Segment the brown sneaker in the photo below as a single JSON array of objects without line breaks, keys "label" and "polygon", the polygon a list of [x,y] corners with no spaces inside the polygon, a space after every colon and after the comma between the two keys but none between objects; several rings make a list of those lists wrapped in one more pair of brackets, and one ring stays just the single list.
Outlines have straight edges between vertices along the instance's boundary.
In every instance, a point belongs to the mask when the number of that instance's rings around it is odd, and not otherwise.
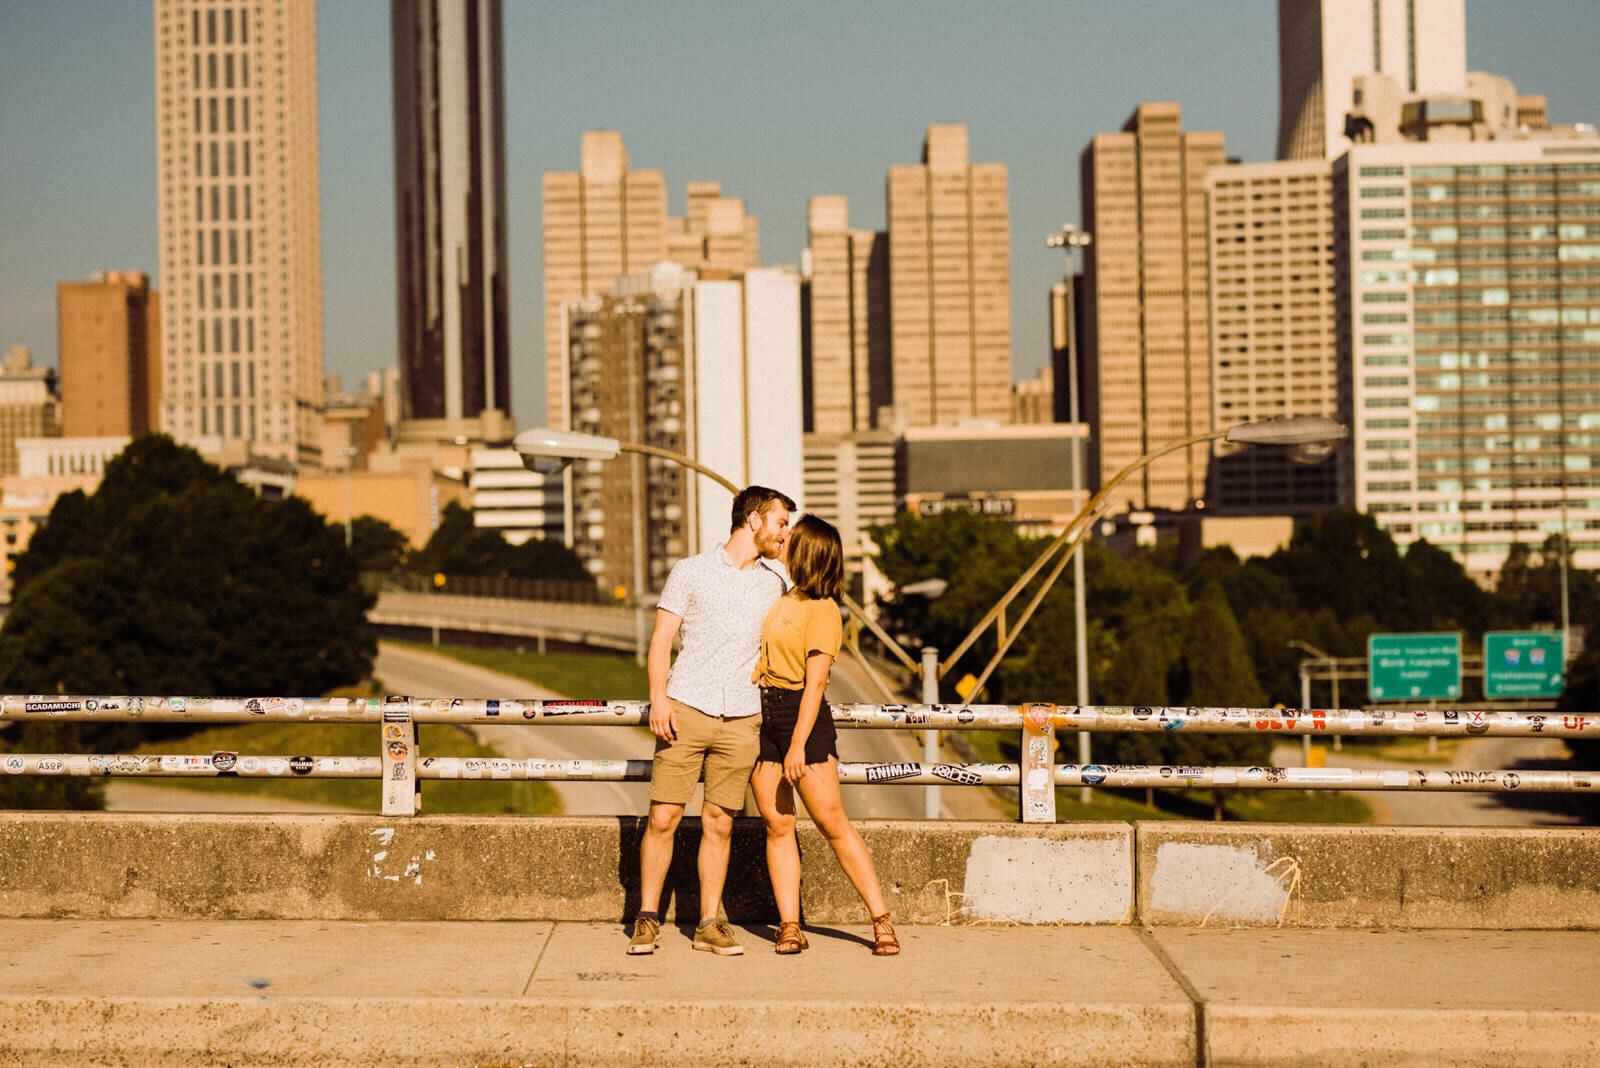
[{"label": "brown sneaker", "polygon": [[716,921],[696,928],[692,949],[708,951],[725,956],[744,954],[744,947],[734,940],[730,927],[726,922]]},{"label": "brown sneaker", "polygon": [[657,921],[641,916],[636,919],[633,935],[627,950],[629,955],[649,954],[653,953],[657,947],[657,939],[661,925]]}]

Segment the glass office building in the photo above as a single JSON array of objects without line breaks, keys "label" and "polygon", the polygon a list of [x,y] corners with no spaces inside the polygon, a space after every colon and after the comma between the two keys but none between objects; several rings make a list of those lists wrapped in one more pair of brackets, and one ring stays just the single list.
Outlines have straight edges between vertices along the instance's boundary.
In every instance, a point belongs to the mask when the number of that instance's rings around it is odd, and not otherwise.
[{"label": "glass office building", "polygon": [[1403,545],[1422,538],[1452,553],[1478,578],[1494,575],[1515,543],[1538,546],[1565,530],[1578,567],[1600,567],[1600,140],[1564,139],[1356,146],[1333,165],[1341,415],[1352,427],[1353,445],[1341,459],[1341,498],[1370,513]]}]

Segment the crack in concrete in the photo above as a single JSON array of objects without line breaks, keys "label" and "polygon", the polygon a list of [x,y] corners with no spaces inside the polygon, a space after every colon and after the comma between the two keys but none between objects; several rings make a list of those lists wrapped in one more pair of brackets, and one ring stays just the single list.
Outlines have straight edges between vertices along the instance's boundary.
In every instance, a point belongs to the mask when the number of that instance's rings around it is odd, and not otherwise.
[{"label": "crack in concrete", "polygon": [[1140,941],[1146,948],[1167,971],[1191,1002],[1194,1010],[1196,1064],[1197,1068],[1210,1068],[1211,1060],[1206,1033],[1206,1002],[1188,978],[1156,939],[1152,929],[1145,927],[1136,931]]}]

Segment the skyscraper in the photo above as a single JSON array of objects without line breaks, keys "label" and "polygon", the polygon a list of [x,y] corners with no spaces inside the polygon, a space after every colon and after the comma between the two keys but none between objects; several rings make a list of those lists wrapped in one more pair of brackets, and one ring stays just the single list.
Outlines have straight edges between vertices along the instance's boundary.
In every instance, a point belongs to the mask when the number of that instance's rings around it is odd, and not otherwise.
[{"label": "skyscraper", "polygon": [[951,424],[974,418],[1004,422],[1009,418],[1011,374],[1007,169],[1003,163],[971,164],[965,125],[932,125],[926,133],[921,164],[891,166],[887,182],[892,391],[897,418],[908,426]]},{"label": "skyscraper", "polygon": [[588,131],[582,135],[579,172],[545,173],[543,189],[547,397],[549,426],[565,427],[570,416],[569,380],[562,368],[569,332],[560,315],[581,299],[606,295],[619,276],[647,274],[661,262],[671,262],[686,270],[727,276],[755,269],[759,262],[759,226],[741,198],[725,196],[718,181],[688,182],[686,217],[667,216],[665,179],[659,170],[632,171],[623,139],[617,131]]},{"label": "skyscraper", "polygon": [[1340,416],[1352,426],[1352,446],[1339,452],[1341,496],[1372,516],[1403,546],[1421,538],[1455,555],[1480,581],[1496,573],[1514,544],[1540,547],[1548,536],[1566,534],[1578,568],[1600,567],[1600,282],[1600,140],[1588,139],[1356,145],[1333,166],[1340,360],[1349,373],[1341,385]]},{"label": "skyscraper", "polygon": [[58,284],[58,333],[62,407],[61,432],[66,437],[133,437],[159,426],[160,374],[160,327],[159,294],[151,290],[143,272],[96,272],[89,281]]},{"label": "skyscraper", "polygon": [[258,453],[297,463],[318,463],[323,359],[315,0],[155,0],[160,270],[163,294],[161,427],[178,437],[217,436],[225,442],[250,442]]},{"label": "skyscraper", "polygon": [[841,196],[811,197],[808,209],[808,277],[806,283],[807,332],[804,356],[806,431],[830,435],[875,428],[880,408],[891,403],[887,252],[887,234],[849,228],[847,199]]},{"label": "skyscraper", "polygon": [[55,370],[32,364],[30,350],[25,346],[12,346],[0,367],[0,475],[16,475],[19,471],[17,440],[23,438],[59,437],[61,408]]},{"label": "skyscraper", "polygon": [[404,420],[473,421],[489,410],[510,415],[502,25],[501,0],[392,0],[391,13],[399,334]]},{"label": "skyscraper", "polygon": [[746,214],[744,199],[724,196],[719,181],[690,181],[686,188],[686,218],[666,220],[665,255],[667,259],[688,269],[711,269],[732,272],[741,272],[759,267],[759,228],[757,218]]},{"label": "skyscraper", "polygon": [[[1092,426],[1088,484],[1096,489],[1144,453],[1211,428],[1210,351],[1207,286],[1206,174],[1224,162],[1224,137],[1220,131],[1184,132],[1177,103],[1141,103],[1120,133],[1096,135],[1081,157],[1082,215],[1095,239],[1086,254],[1084,317],[1087,350],[1083,364],[1084,417]],[[1118,490],[1136,508],[1183,508],[1205,493],[1208,446],[1196,446],[1155,461]]]},{"label": "skyscraper", "polygon": [[[609,294],[577,302],[566,311],[571,343],[561,362],[572,396],[571,428],[679,452],[742,484],[772,485],[799,499],[803,476],[801,440],[799,278],[786,268],[757,269],[732,278],[703,279],[670,263],[648,273],[616,279]],[[646,588],[659,590],[675,560],[725,540],[733,495],[673,462],[653,457],[634,456],[572,467],[568,525],[575,547],[604,586],[634,587],[633,568],[639,559]]]},{"label": "skyscraper", "polygon": [[[1232,165],[1213,170],[1207,179],[1211,243],[1209,288],[1212,331],[1212,423],[1219,427],[1271,418],[1304,415],[1336,415],[1338,370],[1334,304],[1333,226],[1329,161],[1314,159]],[[1244,513],[1299,514],[1332,508],[1337,501],[1334,464],[1298,465],[1278,450],[1218,444],[1212,457],[1207,498],[1211,509]]]},{"label": "skyscraper", "polygon": [[587,131],[582,134],[579,171],[543,175],[543,220],[547,390],[547,410],[550,427],[570,427],[569,380],[565,370],[569,335],[562,309],[584,298],[603,295],[618,276],[647,272],[664,258],[666,222],[666,185],[661,170],[631,171],[622,135],[615,131]]},{"label": "skyscraper", "polygon": [[1461,93],[1467,86],[1464,0],[1278,0],[1280,108],[1277,158],[1282,159],[1335,158],[1346,150],[1345,115],[1352,110],[1354,78],[1362,75],[1387,74],[1403,94]]}]

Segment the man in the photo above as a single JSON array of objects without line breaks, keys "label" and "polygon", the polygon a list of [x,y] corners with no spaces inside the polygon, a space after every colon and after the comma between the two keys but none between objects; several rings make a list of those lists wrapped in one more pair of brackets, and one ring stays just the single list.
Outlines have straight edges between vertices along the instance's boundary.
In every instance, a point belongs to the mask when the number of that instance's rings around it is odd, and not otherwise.
[{"label": "man", "polygon": [[[692,948],[722,955],[742,955],[743,949],[719,914],[729,858],[733,813],[740,810],[759,750],[760,696],[752,677],[766,614],[788,586],[775,561],[784,546],[795,501],[775,490],[752,485],[735,496],[730,537],[723,546],[676,563],[661,594],[647,661],[651,701],[650,726],[657,739],[651,779],[649,818],[640,846],[641,905],[627,953],[653,953],[660,928],[660,898],[673,853],[675,830],[703,772],[705,783],[698,859],[700,914]],[[672,643],[682,633],[682,645],[675,664],[671,659]]]}]

